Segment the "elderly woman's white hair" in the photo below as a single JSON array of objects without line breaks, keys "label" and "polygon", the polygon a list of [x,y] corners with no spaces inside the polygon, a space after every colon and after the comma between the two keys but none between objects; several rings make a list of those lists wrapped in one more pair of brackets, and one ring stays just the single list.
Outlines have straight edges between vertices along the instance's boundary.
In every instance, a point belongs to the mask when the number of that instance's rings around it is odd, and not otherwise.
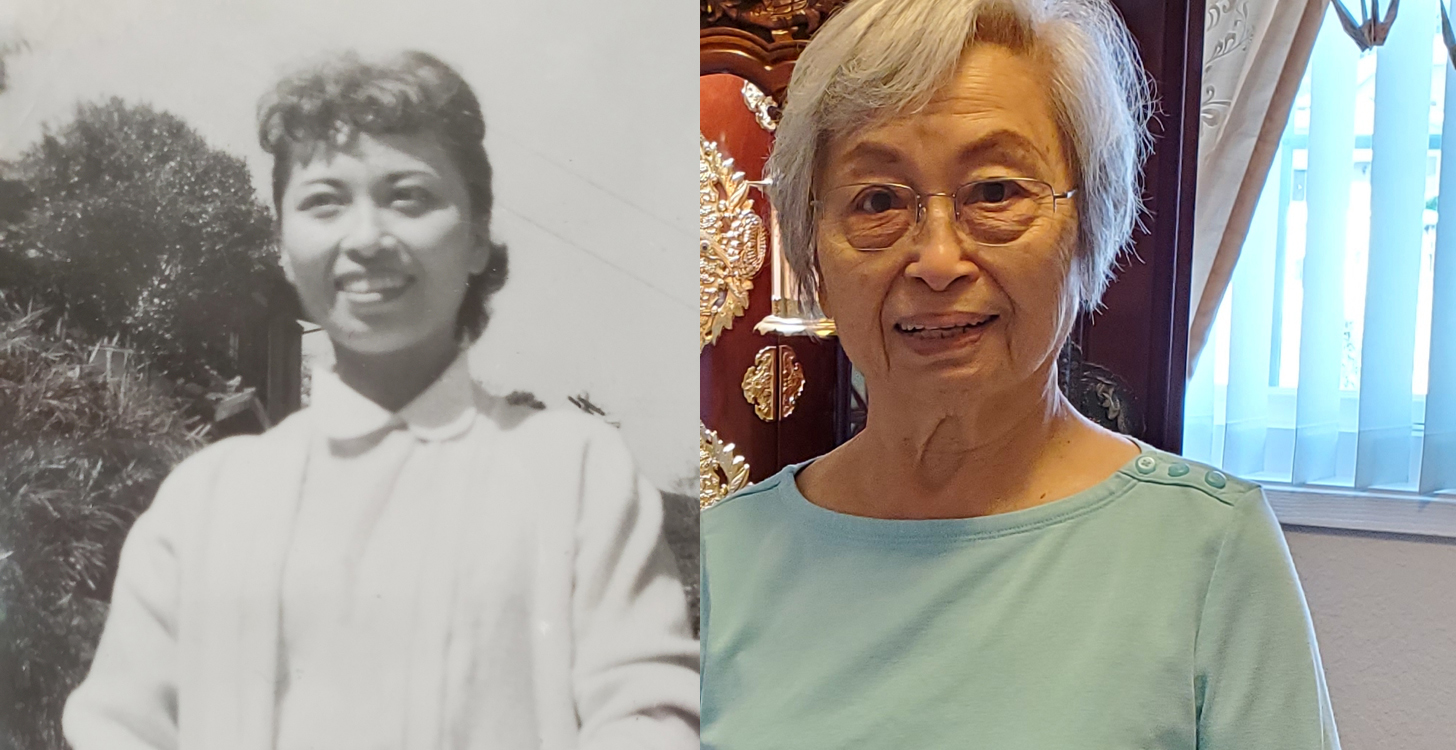
[{"label": "elderly woman's white hair", "polygon": [[812,199],[815,175],[828,140],[921,108],[952,79],[965,48],[976,43],[997,43],[1043,63],[1054,116],[1078,194],[1079,234],[1072,267],[1074,287],[1085,310],[1096,308],[1142,211],[1140,169],[1151,142],[1147,126],[1154,104],[1135,46],[1122,19],[1107,0],[855,0],[823,26],[796,64],[768,172],[771,176],[770,197],[779,210],[783,248],[799,280],[798,294],[807,302],[814,299],[818,284]]}]

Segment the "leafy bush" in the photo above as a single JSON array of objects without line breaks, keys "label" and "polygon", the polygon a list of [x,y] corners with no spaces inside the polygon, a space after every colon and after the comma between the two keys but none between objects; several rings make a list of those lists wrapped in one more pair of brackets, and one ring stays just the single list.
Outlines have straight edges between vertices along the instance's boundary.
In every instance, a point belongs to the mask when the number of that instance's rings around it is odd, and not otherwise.
[{"label": "leafy bush", "polygon": [[236,374],[229,332],[255,328],[265,313],[268,292],[282,278],[274,250],[271,212],[257,198],[244,161],[212,146],[177,116],[115,99],[78,106],[74,120],[45,135],[13,165],[24,185],[27,208],[20,220],[0,229],[0,266],[7,289],[41,301],[93,340],[121,333],[171,377],[202,383]]},{"label": "leafy bush", "polygon": [[0,293],[0,749],[62,750],[59,719],[66,698],[85,675],[101,632],[122,541],[138,514],[147,507],[164,477],[176,463],[202,445],[201,429],[182,419],[183,407],[138,360],[113,365],[109,373],[98,362],[96,346],[84,346],[66,334],[62,323],[47,324],[41,311],[22,308]]}]

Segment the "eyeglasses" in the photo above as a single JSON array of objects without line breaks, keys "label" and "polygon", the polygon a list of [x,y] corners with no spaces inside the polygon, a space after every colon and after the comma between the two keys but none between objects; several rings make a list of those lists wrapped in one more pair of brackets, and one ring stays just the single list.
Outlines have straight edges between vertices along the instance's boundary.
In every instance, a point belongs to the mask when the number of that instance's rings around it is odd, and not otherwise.
[{"label": "eyeglasses", "polygon": [[1048,182],[1033,178],[1001,177],[965,183],[951,193],[919,193],[909,186],[891,183],[857,183],[842,185],[823,192],[813,203],[819,219],[830,229],[840,234],[849,245],[860,250],[883,250],[891,247],[923,222],[926,212],[926,200],[934,196],[952,197],[956,224],[968,238],[983,246],[1002,246],[1011,244],[1027,233],[1045,213],[1048,204],[1054,213],[1059,201],[1071,198],[1077,191],[1073,189],[1058,194]]}]

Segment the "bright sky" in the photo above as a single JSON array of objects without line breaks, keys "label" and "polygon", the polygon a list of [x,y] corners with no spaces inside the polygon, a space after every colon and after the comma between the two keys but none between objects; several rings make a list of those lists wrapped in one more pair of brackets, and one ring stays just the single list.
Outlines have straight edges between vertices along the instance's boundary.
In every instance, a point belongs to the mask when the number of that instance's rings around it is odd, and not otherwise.
[{"label": "bright sky", "polygon": [[254,139],[256,100],[285,72],[323,52],[352,48],[365,52],[409,48],[431,52],[458,68],[480,97],[487,120],[487,148],[496,170],[496,232],[511,248],[511,280],[496,298],[494,319],[472,356],[478,376],[496,391],[529,390],[551,405],[566,405],[566,396],[586,391],[621,427],[648,476],[665,489],[695,478],[697,393],[695,140],[697,111],[696,10],[684,0],[635,0],[610,4],[583,0],[246,0],[8,0],[0,5],[0,40],[18,35],[30,48],[6,61],[10,89],[0,96],[0,159],[13,159],[39,136],[43,124],[67,121],[77,102],[114,95],[176,113],[219,147],[247,160],[260,195],[266,197],[268,160]]}]

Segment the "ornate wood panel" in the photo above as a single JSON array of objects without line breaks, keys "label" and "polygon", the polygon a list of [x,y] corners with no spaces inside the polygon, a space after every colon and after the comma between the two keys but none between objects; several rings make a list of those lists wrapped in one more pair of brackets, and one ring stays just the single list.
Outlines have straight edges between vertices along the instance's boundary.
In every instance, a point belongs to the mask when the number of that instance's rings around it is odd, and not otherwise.
[{"label": "ornate wood panel", "polygon": [[845,0],[700,0],[701,31],[700,40],[701,70],[703,74],[730,73],[750,81],[781,103],[787,86],[793,63],[811,36],[834,11],[845,4]]},{"label": "ornate wood panel", "polygon": [[[704,502],[711,501],[715,490],[720,494],[737,457],[745,461],[751,481],[763,480],[785,465],[825,453],[836,444],[836,426],[842,394],[839,385],[839,347],[835,341],[810,335],[784,335],[758,325],[773,311],[774,247],[770,239],[768,259],[752,280],[744,313],[700,351],[700,418],[718,440],[703,439]],[[782,100],[794,62],[810,36],[843,0],[713,0],[701,2],[700,69],[701,133],[706,151],[710,143],[719,158],[732,160],[732,168],[747,182],[759,181],[771,146],[774,103]],[[751,188],[752,209],[767,228],[773,217],[761,190]],[[718,284],[706,270],[719,262],[711,258],[703,265],[705,288]],[[705,208],[704,232],[710,231],[708,212]],[[702,161],[705,168],[713,167],[711,155]],[[722,452],[731,442],[734,455]]]},{"label": "ornate wood panel", "polygon": [[[760,481],[776,463],[776,425],[759,419],[742,394],[741,379],[754,364],[757,351],[770,343],[752,329],[754,324],[771,306],[770,263],[761,263],[751,278],[746,293],[747,304],[741,314],[700,350],[700,420],[724,442],[734,444],[736,456],[746,460],[751,481]],[[771,135],[759,126],[742,99],[743,78],[730,74],[711,74],[700,78],[701,134],[705,154],[700,166],[700,182],[705,179],[720,182],[760,181],[771,143]],[[749,189],[740,204],[725,207],[735,211],[750,210],[764,230],[769,228],[770,212],[760,189]],[[724,281],[711,278],[710,261],[699,258],[703,268],[702,289],[727,285]],[[715,159],[727,171],[713,175]],[[723,237],[719,242],[744,241],[740,238]],[[704,237],[702,243],[713,242],[713,237]],[[703,205],[705,217],[710,207]]]},{"label": "ornate wood panel", "polygon": [[[838,344],[811,336],[787,336],[757,326],[773,311],[774,249],[771,240],[762,264],[745,285],[724,272],[734,264],[726,258],[751,258],[757,240],[747,219],[755,216],[765,232],[771,228],[772,215],[764,195],[753,183],[758,182],[771,147],[772,103],[762,99],[773,96],[743,76],[706,69],[700,80],[701,124],[702,248],[701,271],[703,345],[700,356],[700,415],[703,425],[717,437],[717,442],[705,439],[703,446],[707,452],[722,452],[732,443],[733,455],[746,461],[751,481],[761,481],[786,464],[819,455],[835,445]],[[707,469],[725,482],[729,470],[716,462]],[[706,482],[704,502],[723,485]],[[733,294],[747,303],[739,309],[729,302]]]}]

